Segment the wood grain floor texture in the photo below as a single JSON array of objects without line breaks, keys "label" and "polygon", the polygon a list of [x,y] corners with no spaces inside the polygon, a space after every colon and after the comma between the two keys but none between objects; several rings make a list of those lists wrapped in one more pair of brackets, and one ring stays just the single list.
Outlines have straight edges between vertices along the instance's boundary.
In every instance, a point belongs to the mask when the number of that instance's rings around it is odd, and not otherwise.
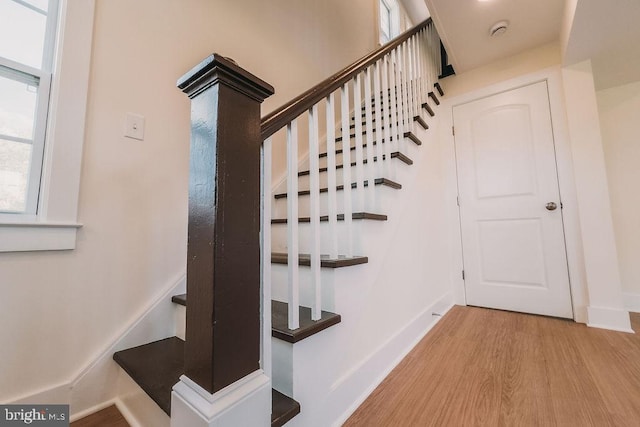
[{"label": "wood grain floor texture", "polygon": [[71,422],[71,427],[129,427],[129,425],[115,405],[113,405],[104,409],[72,423]]},{"label": "wood grain floor texture", "polygon": [[382,383],[345,423],[346,427],[367,426],[578,426],[640,426],[640,314],[632,314],[632,325],[637,335],[590,328],[567,320],[478,308],[455,306]]}]

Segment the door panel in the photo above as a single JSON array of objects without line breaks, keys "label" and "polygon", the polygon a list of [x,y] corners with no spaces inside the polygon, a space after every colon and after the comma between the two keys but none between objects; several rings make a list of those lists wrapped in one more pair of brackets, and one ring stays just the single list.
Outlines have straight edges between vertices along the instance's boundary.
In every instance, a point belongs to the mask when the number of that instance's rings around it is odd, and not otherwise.
[{"label": "door panel", "polygon": [[[572,312],[554,147],[546,82],[541,82],[454,107],[455,135],[465,276],[465,290],[468,304],[510,310],[572,318]],[[558,210],[547,210],[545,206],[549,202],[557,203]]]}]

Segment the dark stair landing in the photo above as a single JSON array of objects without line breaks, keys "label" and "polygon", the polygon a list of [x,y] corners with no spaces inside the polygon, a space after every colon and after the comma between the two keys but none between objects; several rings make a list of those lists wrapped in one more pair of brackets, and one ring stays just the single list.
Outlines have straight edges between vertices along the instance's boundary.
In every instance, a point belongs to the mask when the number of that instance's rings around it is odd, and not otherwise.
[{"label": "dark stair landing", "polygon": [[[113,358],[127,373],[159,406],[164,412],[170,415],[171,403],[171,394],[173,385],[177,383],[184,370],[184,341],[176,337],[172,337],[115,353]],[[272,410],[271,419],[272,426],[282,426],[300,412],[300,403],[272,389]]]}]

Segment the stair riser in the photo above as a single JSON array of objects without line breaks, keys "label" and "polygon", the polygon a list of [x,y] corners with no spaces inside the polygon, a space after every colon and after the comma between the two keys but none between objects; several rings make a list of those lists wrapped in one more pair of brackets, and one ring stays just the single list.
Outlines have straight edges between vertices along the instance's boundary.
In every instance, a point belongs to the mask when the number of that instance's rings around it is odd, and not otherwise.
[{"label": "stair riser", "polygon": [[[385,150],[389,149],[391,152],[398,151],[397,144],[392,144],[388,149],[386,144],[382,144],[380,148],[383,150],[381,154],[386,154]],[[336,153],[336,165],[344,165],[344,157],[345,157],[343,152],[338,152],[340,153]],[[319,163],[321,168],[327,167],[328,161],[328,156],[324,156],[319,158]],[[350,150],[350,163],[356,162],[356,150]],[[368,147],[363,147],[363,160],[367,160],[369,155],[368,152]],[[378,157],[378,147],[374,144],[372,154],[374,157]],[[306,167],[305,170],[309,170]]]},{"label": "stair riser", "polygon": [[[301,191],[310,189],[310,175],[301,175],[298,179],[298,190]],[[377,162],[374,162],[373,167],[373,173],[375,177],[379,177],[386,176],[385,171],[386,166]],[[328,187],[328,178],[329,174],[327,171],[319,172],[319,178],[320,188],[324,188]],[[388,170],[394,168],[397,170],[408,166],[403,162],[394,158],[388,166]],[[344,172],[344,168],[336,169],[336,184],[341,186],[344,182],[343,178]],[[357,181],[357,169],[355,166],[351,166],[351,181],[352,183]],[[364,180],[368,179],[370,172],[370,168],[367,163],[363,167]],[[286,191],[286,186],[282,188],[282,192]]]},{"label": "stair riser", "polygon": [[176,336],[182,340],[186,340],[186,307],[181,305],[175,304],[176,308],[175,310],[175,314]]},{"label": "stair riser", "polygon": [[[366,246],[367,236],[371,233],[379,233],[383,231],[386,221],[364,220],[354,220],[352,224],[353,245],[355,253],[359,254],[366,253]],[[273,224],[271,229],[272,231],[272,243],[271,247],[273,252],[287,252],[287,224]],[[311,224],[307,223],[298,223],[299,237],[298,236],[299,250],[302,253],[310,253],[312,244],[311,237]],[[333,243],[330,237],[330,226],[328,222],[320,222],[320,251],[324,254],[330,253],[331,247]],[[336,237],[339,253],[344,253],[348,243],[346,229],[346,225],[344,221],[338,221],[336,229]]]},{"label": "stair riser", "polygon": [[[288,280],[288,272],[287,265],[272,264],[272,299],[278,301],[286,302],[288,299],[288,290],[287,286]],[[340,269],[321,268],[322,309],[330,311],[335,304],[335,298],[334,283],[336,274],[340,274]],[[301,266],[299,270],[299,290],[300,304],[309,307],[313,304],[313,292],[311,282],[310,267]],[[344,267],[350,269],[359,269],[364,266],[360,266]]]},{"label": "stair riser", "polygon": [[[375,200],[372,206],[363,206],[361,199],[358,199],[356,189],[346,190],[351,192],[353,204],[352,212],[365,211],[379,213],[384,213],[384,209],[385,203],[389,203],[390,199],[397,190],[383,185],[375,185]],[[279,199],[273,199],[272,212],[272,218],[287,218],[287,198],[281,198]],[[298,196],[298,217],[304,217],[310,216],[310,196]],[[319,205],[320,215],[328,215],[328,193],[321,193],[319,199]],[[336,202],[338,214],[344,212],[343,206],[344,200],[344,190],[337,192]],[[364,188],[366,194],[367,187]]]}]

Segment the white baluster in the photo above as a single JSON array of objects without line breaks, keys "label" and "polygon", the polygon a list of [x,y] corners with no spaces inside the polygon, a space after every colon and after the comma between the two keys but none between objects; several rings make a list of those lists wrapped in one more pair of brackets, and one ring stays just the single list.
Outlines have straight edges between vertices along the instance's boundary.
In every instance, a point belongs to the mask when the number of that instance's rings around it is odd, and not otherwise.
[{"label": "white baluster", "polygon": [[[394,115],[390,118],[391,113],[389,99],[390,95],[389,90],[389,56],[385,55],[382,59],[382,90],[384,134],[384,139],[385,143],[383,144],[384,150],[384,173],[383,177],[395,179],[395,171],[391,159],[391,147],[392,143],[391,122],[395,119]],[[382,161],[382,157],[377,160]]]},{"label": "white baluster", "polygon": [[393,140],[394,151],[400,151],[400,146],[399,142],[402,137],[402,113],[401,115],[402,105],[400,105],[401,99],[398,95],[400,92],[400,74],[398,71],[398,59],[396,54],[396,50],[393,50],[390,55],[393,66],[393,72],[389,86],[391,86],[391,90],[389,95],[391,98],[389,102],[391,105],[391,133]]},{"label": "white baluster", "polygon": [[[419,79],[417,59],[417,38],[418,37],[414,36],[410,39],[411,43],[411,54],[412,72],[413,106],[413,112],[414,116],[418,116],[420,111],[419,98]],[[412,118],[412,125],[413,123],[413,116]]]},{"label": "white baluster", "polygon": [[[350,113],[348,83],[345,83],[341,89],[342,146],[343,164],[343,183],[344,209],[345,237],[346,241],[345,254],[348,257],[353,257],[352,221],[352,196],[351,185],[352,181],[351,176],[351,161],[349,117]],[[354,110],[357,116],[359,107]]]},{"label": "white baluster", "polygon": [[400,49],[396,48],[392,53],[393,59],[395,66],[395,87],[396,89],[393,95],[392,101],[392,105],[395,104],[398,116],[396,128],[394,135],[396,150],[403,153],[401,143],[404,139],[405,117],[403,105],[404,99],[403,94],[401,69],[400,58]]},{"label": "white baluster", "polygon": [[410,124],[411,130],[413,127],[413,117],[417,116],[416,103],[416,91],[415,70],[413,52],[413,39],[409,39],[407,42],[408,54],[408,59],[407,57],[408,65],[410,82],[411,82],[409,87],[410,91],[410,96],[411,100],[410,105],[411,112],[410,119],[411,119]]},{"label": "white baluster", "polygon": [[297,119],[294,119],[291,123],[287,125],[287,231],[288,253],[288,321],[289,329],[299,329],[299,273],[298,208],[298,142]]},{"label": "white baluster", "polygon": [[433,85],[437,79],[438,75],[437,64],[437,48],[435,28],[432,24],[430,28],[431,36],[431,50],[432,72],[432,81],[428,91],[433,91]]},{"label": "white baluster", "polygon": [[[367,208],[372,212],[376,212],[375,186],[370,184],[375,181],[374,143],[374,129],[372,109],[372,102],[374,102],[371,92],[371,75],[373,71],[372,67],[368,67],[365,71],[364,79],[365,115],[365,123],[367,147],[367,165],[366,172],[368,184],[366,191],[368,203]],[[355,115],[355,120],[360,122],[361,118],[360,115],[356,112]]]},{"label": "white baluster", "polygon": [[403,133],[408,131],[409,122],[410,118],[409,99],[409,91],[408,87],[409,83],[409,78],[407,66],[406,61],[406,43],[399,46],[400,61],[402,85],[403,109],[404,118],[405,118]]},{"label": "white baluster", "polygon": [[364,171],[363,146],[363,140],[362,121],[361,117],[356,116],[361,115],[362,97],[361,87],[362,73],[360,73],[353,79],[354,95],[354,114],[356,117],[354,129],[355,133],[356,181],[356,199],[353,206],[358,206],[363,212],[365,209]]},{"label": "white baluster", "polygon": [[326,98],[326,119],[327,149],[327,173],[328,189],[327,193],[328,207],[328,225],[329,223],[328,237],[330,240],[329,249],[329,256],[333,259],[337,258],[338,254],[337,227],[337,217],[336,164],[335,107],[334,94],[332,93]]},{"label": "white baluster", "polygon": [[261,153],[261,167],[262,171],[261,192],[262,207],[261,212],[261,255],[262,301],[263,320],[262,343],[262,368],[269,377],[271,377],[271,280],[271,208],[272,196],[271,192],[272,158],[272,140],[270,136],[263,142]]},{"label": "white baluster", "polygon": [[427,72],[428,79],[427,84],[427,94],[431,89],[433,82],[433,65],[431,59],[432,55],[431,42],[431,26],[428,26],[425,31],[425,52],[426,60],[428,65]]},{"label": "white baluster", "polygon": [[434,34],[436,41],[436,54],[435,58],[436,62],[436,78],[434,82],[434,83],[438,81],[438,75],[443,73],[442,72],[442,67],[443,65],[441,60],[442,58],[440,54],[440,47],[441,41],[439,35],[435,29],[434,30]]},{"label": "white baluster", "polygon": [[401,47],[401,61],[403,73],[403,95],[404,101],[403,106],[404,110],[405,124],[403,133],[403,137],[401,141],[401,144],[405,149],[406,145],[406,140],[404,137],[404,133],[409,132],[413,116],[411,114],[410,102],[411,103],[409,84],[410,84],[407,56],[407,43],[403,43]]},{"label": "white baluster", "polygon": [[[377,161],[375,162],[376,166],[376,178],[383,177],[384,173],[382,165],[383,149],[383,131],[382,126],[383,120],[383,116],[381,100],[382,93],[381,92],[381,79],[380,75],[381,71],[381,60],[378,60],[374,67],[374,108],[376,120],[375,122],[376,132],[376,146],[375,144]],[[375,179],[368,182],[368,186],[375,186]]]},{"label": "white baluster", "polygon": [[[420,100],[420,106],[426,102],[427,91],[428,87],[428,76],[427,69],[428,71],[427,54],[426,33],[426,29],[424,29],[419,33],[420,46],[419,53],[421,61],[420,60],[421,70],[421,80],[422,82]],[[419,110],[422,112],[422,109]]]},{"label": "white baluster", "polygon": [[321,278],[320,239],[320,206],[319,165],[318,119],[318,108],[316,103],[308,112],[309,134],[309,156],[310,178],[310,229],[311,227],[310,240],[311,245],[310,252],[311,282],[312,288],[312,297],[311,314],[312,320],[319,320],[321,317]]}]

